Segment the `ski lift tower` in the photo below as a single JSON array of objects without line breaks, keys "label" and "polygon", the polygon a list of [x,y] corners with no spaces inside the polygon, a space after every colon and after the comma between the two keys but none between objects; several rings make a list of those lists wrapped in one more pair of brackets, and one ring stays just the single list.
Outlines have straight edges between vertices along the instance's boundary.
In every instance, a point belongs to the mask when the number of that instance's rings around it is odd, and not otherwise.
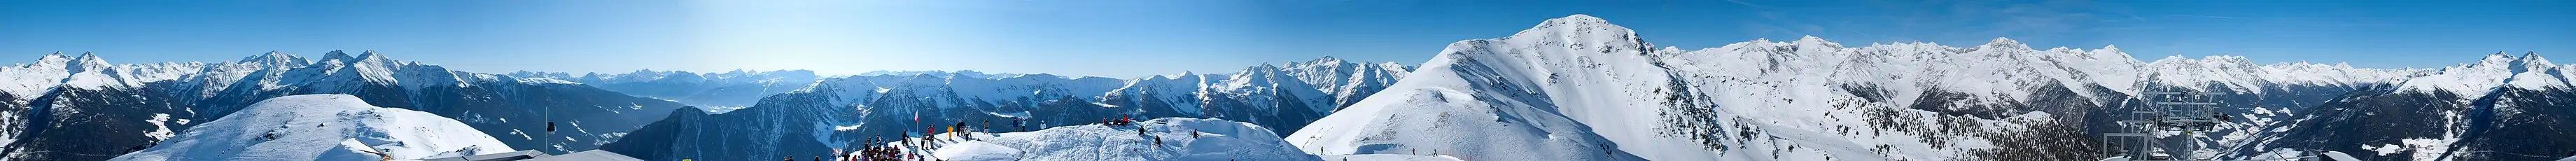
[{"label": "ski lift tower", "polygon": [[[2157,134],[2174,133],[2180,134],[2172,137],[2196,138],[2204,132],[2210,130],[2219,123],[2223,121],[2216,109],[2219,104],[2214,96],[2234,94],[2227,92],[2207,92],[2167,88],[2163,91],[2143,91],[2141,99],[2148,105],[2131,108],[2125,113],[2117,113],[2121,131],[2103,134],[2104,139],[2125,147],[2123,154],[2133,161],[2201,161],[2216,160],[2212,158],[2194,158],[2193,149],[2202,146],[2196,141],[2173,141],[2158,139]],[[2154,149],[2167,149],[2160,153]],[[2181,147],[2178,149],[2167,148]]]}]

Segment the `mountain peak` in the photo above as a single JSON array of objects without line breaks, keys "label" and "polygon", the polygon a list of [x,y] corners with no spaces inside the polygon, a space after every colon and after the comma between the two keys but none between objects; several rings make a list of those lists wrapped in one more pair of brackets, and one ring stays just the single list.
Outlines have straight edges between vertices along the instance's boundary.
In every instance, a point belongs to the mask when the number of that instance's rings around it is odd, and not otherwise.
[{"label": "mountain peak", "polygon": [[76,73],[89,71],[104,70],[113,65],[108,63],[104,60],[92,52],[83,52],[80,56],[73,59],[65,65],[69,68],[69,72]]},{"label": "mountain peak", "polygon": [[72,60],[71,57],[65,55],[58,51],[54,53],[41,56],[34,62],[37,64],[53,64],[58,65],[62,64],[67,63]]},{"label": "mountain peak", "polygon": [[278,51],[271,51],[266,53],[249,57],[246,57],[237,62],[248,63],[277,64],[301,64],[308,63],[303,59],[294,55],[285,53]]},{"label": "mountain peak", "polygon": [[1578,14],[1571,16],[1545,20],[1540,24],[1529,29],[1517,33],[1514,37],[1531,36],[1562,36],[1571,37],[1591,35],[1598,31],[1612,32],[1612,34],[1634,35],[1628,29],[1610,23],[1602,19],[1585,15]]},{"label": "mountain peak", "polygon": [[1822,38],[1810,35],[1806,35],[1808,36],[1803,36],[1799,39],[1791,43],[1800,46],[1820,46],[1832,48],[1839,48],[1843,47],[1838,43],[1829,41]]},{"label": "mountain peak", "polygon": [[335,50],[325,53],[323,58],[316,61],[321,62],[333,61],[335,60],[340,61],[344,63],[352,61],[353,57],[341,50]]},{"label": "mountain peak", "polygon": [[1600,18],[1591,16],[1584,14],[1574,14],[1564,17],[1550,19],[1546,22],[1553,23],[1558,23],[1562,22],[1567,23],[1584,23],[1605,24],[1608,22]]},{"label": "mountain peak", "polygon": [[355,57],[359,62],[370,62],[392,64],[401,64],[395,61],[388,58],[384,55],[372,50],[365,50],[360,54]]},{"label": "mountain peak", "polygon": [[[1531,28],[1523,30],[1508,37],[1490,40],[1513,44],[1551,46],[1580,50],[1608,53],[1635,52],[1651,50],[1652,45],[1645,42],[1641,39],[1631,30],[1588,15],[1574,15],[1566,17],[1547,20]],[[1488,41],[1486,40],[1468,40],[1459,43],[1473,43],[1471,41]]]},{"label": "mountain peak", "polygon": [[2487,55],[2477,61],[2466,65],[2472,67],[2493,66],[2508,65],[2520,59],[2520,58],[2509,55],[2504,52],[2498,52],[2496,53]]},{"label": "mountain peak", "polygon": [[2557,66],[2545,58],[2534,53],[2527,53],[2514,59],[2510,65],[2518,72],[2527,71],[2546,71],[2547,68],[2553,68]]},{"label": "mountain peak", "polygon": [[2006,47],[2029,48],[2026,44],[2021,43],[2015,40],[2004,37],[1999,37],[1992,39],[1987,43],[1979,46],[1982,48],[2001,48]]}]

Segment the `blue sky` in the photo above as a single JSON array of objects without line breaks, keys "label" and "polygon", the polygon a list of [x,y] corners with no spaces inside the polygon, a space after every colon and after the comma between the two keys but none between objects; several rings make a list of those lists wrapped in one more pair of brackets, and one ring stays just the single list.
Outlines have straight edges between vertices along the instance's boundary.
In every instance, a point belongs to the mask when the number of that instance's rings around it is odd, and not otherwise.
[{"label": "blue sky", "polygon": [[46,53],[96,51],[113,62],[228,61],[271,50],[314,56],[329,50],[377,50],[393,57],[478,72],[539,71],[620,72],[643,69],[704,71],[810,69],[829,74],[849,74],[878,70],[957,70],[1123,77],[1191,71],[1229,72],[1255,64],[1305,60],[1326,56],[1363,61],[1422,62],[1450,41],[1506,36],[1548,18],[1587,13],[1636,30],[1651,43],[1695,49],[1765,38],[1783,42],[1808,34],[1851,45],[1875,42],[1933,42],[1956,46],[1977,45],[1995,37],[2010,37],[2037,47],[2097,48],[2114,44],[2148,61],[2166,56],[2242,55],[2259,62],[2348,62],[2355,66],[2380,68],[2437,67],[2472,61],[2484,53],[2537,51],[2544,55],[2576,52],[2576,9],[2576,1],[1765,1],[1438,1],[1416,0],[1284,1],[1111,0],[1107,1],[494,1],[0,1],[0,61],[21,63]]}]

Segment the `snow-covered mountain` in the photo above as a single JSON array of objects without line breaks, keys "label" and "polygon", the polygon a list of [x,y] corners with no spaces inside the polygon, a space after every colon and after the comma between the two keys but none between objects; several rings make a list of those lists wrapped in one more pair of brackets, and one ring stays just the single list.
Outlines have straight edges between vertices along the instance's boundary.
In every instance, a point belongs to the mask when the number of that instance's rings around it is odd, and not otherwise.
[{"label": "snow-covered mountain", "polygon": [[608,145],[604,149],[649,160],[687,158],[750,160],[779,156],[828,155],[829,148],[848,147],[866,139],[925,134],[934,125],[966,124],[976,126],[1009,127],[1007,131],[1033,130],[1048,127],[1096,123],[1115,118],[1193,117],[1238,120],[1269,126],[1295,127],[1330,113],[1341,94],[1373,93],[1407,68],[1389,63],[1358,63],[1326,58],[1283,65],[1259,65],[1231,74],[1206,74],[1190,73],[1125,80],[1099,77],[1066,77],[1047,74],[917,73],[910,75],[858,75],[823,79],[804,89],[769,96],[753,107],[717,114],[680,112]]},{"label": "snow-covered mountain", "polygon": [[2576,150],[2576,139],[2563,136],[2576,136],[2576,119],[2576,91],[2570,91],[2568,71],[2576,66],[2554,64],[2532,52],[2517,56],[2496,53],[2476,62],[2444,68],[2425,76],[2410,78],[2391,86],[2382,86],[2349,93],[2333,102],[2299,113],[2305,116],[2290,121],[2280,136],[2262,138],[2249,143],[2266,147],[2312,148],[2342,151],[2390,160],[2546,160]]},{"label": "snow-covered mountain", "polygon": [[[1319,161],[1317,157],[1297,150],[1267,128],[1255,124],[1213,119],[1175,118],[1158,118],[1124,126],[1086,125],[1055,127],[1035,131],[1004,133],[970,133],[963,136],[945,133],[926,137],[902,138],[911,142],[887,140],[870,146],[897,149],[901,153],[913,153],[936,159],[959,161],[1014,161],[1018,160],[1051,161],[1163,160],[1233,160],[1256,161]],[[860,156],[855,153],[848,157]]]},{"label": "snow-covered mountain", "polygon": [[[2385,91],[2438,91],[2492,95],[2489,88],[2508,89],[2565,84],[2563,76],[2515,73],[2560,73],[2565,66],[2498,58],[2444,70],[2354,68],[2338,64],[2290,63],[2257,66],[2241,57],[2215,56],[2198,59],[2174,57],[2143,63],[2114,47],[2088,50],[2063,48],[2037,49],[2002,37],[1978,46],[1956,47],[1927,43],[1874,44],[1852,47],[1810,36],[1787,42],[1759,40],[1697,50],[1653,46],[1632,31],[1591,16],[1577,15],[1549,20],[1509,37],[1458,41],[1394,85],[1287,137],[1308,152],[1324,155],[1403,153],[1389,149],[1441,150],[1462,158],[1577,158],[1587,160],[1637,158],[1657,160],[2085,160],[2101,159],[2097,134],[2112,129],[2109,110],[2142,107],[2134,98],[2140,90],[2169,89],[2241,93],[2220,98],[2232,104],[2221,113],[2239,117],[2203,138],[2172,138],[2221,146],[2191,148],[2227,156],[2243,156],[2287,149],[2345,150],[2288,138],[2352,135],[2300,135],[2284,132],[2317,127],[2309,124],[2337,105]],[[2407,126],[2433,128],[2538,130],[2522,134],[2547,134],[2552,125],[2529,125],[2576,115],[2531,113],[2525,126],[2449,125]],[[2477,97],[2441,97],[2430,103],[2472,104]],[[2388,123],[2322,123],[2382,128]],[[2369,142],[2396,142],[2400,139],[2345,139]],[[2529,151],[2572,150],[2576,148],[2538,148]],[[2515,111],[2545,111],[2540,108],[2511,108]],[[2321,133],[2370,134],[2346,130]],[[2519,145],[2561,146],[2569,143]]]},{"label": "snow-covered mountain", "polygon": [[[0,137],[6,137],[0,160],[99,160],[142,149],[205,121],[213,121],[268,98],[306,94],[347,94],[362,98],[369,104],[422,111],[460,120],[511,145],[549,150],[585,150],[663,116],[682,105],[655,99],[633,97],[566,81],[541,78],[524,78],[448,70],[438,66],[391,59],[371,51],[352,56],[335,50],[316,60],[278,52],[257,55],[230,62],[185,62],[138,64],[110,64],[94,53],[74,57],[55,54],[42,56],[33,63],[1,67],[0,94],[8,96],[0,108]],[[559,132],[546,133],[547,122],[564,123]]]},{"label": "snow-covered mountain", "polygon": [[[103,160],[122,155],[140,160],[339,159],[370,150],[391,150],[404,159],[483,153],[478,147],[523,147],[558,152],[600,149],[651,160],[765,160],[785,156],[828,156],[835,150],[868,146],[871,139],[908,138],[941,133],[947,125],[1008,132],[982,141],[957,142],[933,155],[966,159],[1007,155],[1073,160],[1209,160],[1247,155],[1268,159],[1519,160],[2094,160],[2121,146],[2095,140],[2130,109],[2145,108],[2140,91],[2180,90],[2231,93],[2217,97],[2228,120],[2198,137],[2158,134],[2162,142],[2200,142],[2208,147],[2165,147],[2223,159],[2243,159],[2308,150],[2340,151],[2375,160],[2547,160],[2576,148],[2576,121],[2575,65],[2555,64],[2535,53],[2489,55],[2474,62],[2438,69],[2371,69],[2303,62],[2262,65],[2238,56],[2168,57],[2144,62],[2115,47],[2038,49],[2004,37],[1970,47],[1917,43],[1846,45],[1811,36],[1783,42],[1762,39],[1703,49],[1656,46],[1631,30],[1585,14],[1553,19],[1506,37],[1457,41],[1419,67],[1329,58],[1253,66],[1227,73],[1186,73],[1128,79],[972,72],[908,71],[825,77],[801,70],[709,73],[646,70],[623,74],[526,72],[487,75],[392,59],[371,51],[356,55],[333,51],[316,60],[273,52],[230,62],[112,64],[93,54],[43,56],[31,63],[0,66],[0,160]],[[1182,139],[1180,146],[1142,144],[1145,139],[1179,137],[1178,130],[1210,130],[1223,140]],[[1165,118],[1134,126],[1089,125],[1117,118]],[[257,149],[249,154],[207,149]],[[488,138],[451,141],[468,133]],[[1114,135],[1124,129],[1147,134]],[[681,108],[682,102],[709,107]]]},{"label": "snow-covered mountain", "polygon": [[663,71],[639,70],[634,72],[618,74],[586,73],[579,75],[557,72],[532,72],[528,71],[512,72],[510,76],[526,78],[548,78],[581,83],[607,90],[638,96],[658,98],[704,107],[747,107],[757,102],[759,98],[769,95],[801,89],[820,79],[820,76],[809,70],[748,71],[737,70],[720,73],[695,73],[684,71]]},{"label": "snow-covered mountain", "polygon": [[336,94],[318,94],[277,97],[257,103],[223,118],[198,125],[196,129],[172,137],[156,146],[117,157],[113,160],[374,160],[384,159],[411,160],[509,152],[514,150],[493,137],[455,120],[420,111],[372,106],[355,96]]}]

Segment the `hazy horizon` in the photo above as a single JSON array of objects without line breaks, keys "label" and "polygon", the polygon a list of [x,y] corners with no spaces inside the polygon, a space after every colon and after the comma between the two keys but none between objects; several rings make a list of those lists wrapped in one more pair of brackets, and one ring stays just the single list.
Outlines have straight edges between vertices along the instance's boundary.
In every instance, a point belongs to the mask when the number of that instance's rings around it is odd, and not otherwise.
[{"label": "hazy horizon", "polygon": [[1442,1],[1211,2],[1203,1],[926,1],[642,1],[626,2],[498,1],[427,2],[5,2],[0,12],[0,61],[22,63],[44,53],[93,51],[115,63],[227,61],[275,50],[314,58],[329,50],[376,50],[391,57],[478,72],[541,71],[619,73],[643,69],[706,72],[802,69],[833,76],[873,71],[971,70],[998,73],[1046,73],[1070,76],[1133,77],[1186,72],[1223,73],[1258,64],[1300,61],[1329,56],[1355,61],[1420,64],[1450,42],[1506,36],[1549,18],[1586,13],[1635,30],[1648,42],[1696,50],[1758,39],[1786,41],[1812,35],[1853,46],[1893,42],[1926,42],[1969,47],[1996,37],[2009,37],[2038,48],[2065,47],[2091,49],[2114,44],[2145,62],[2168,56],[2239,55],[2262,64],[2289,62],[2347,63],[2363,68],[2432,68],[2472,61],[2485,54],[2535,51],[2543,55],[2576,51],[2576,18],[2576,12],[2550,6],[2576,6],[2576,1],[2380,2],[2193,2],[1989,1],[1957,2],[1839,1],[1744,1],[1528,1],[1468,4]]}]

